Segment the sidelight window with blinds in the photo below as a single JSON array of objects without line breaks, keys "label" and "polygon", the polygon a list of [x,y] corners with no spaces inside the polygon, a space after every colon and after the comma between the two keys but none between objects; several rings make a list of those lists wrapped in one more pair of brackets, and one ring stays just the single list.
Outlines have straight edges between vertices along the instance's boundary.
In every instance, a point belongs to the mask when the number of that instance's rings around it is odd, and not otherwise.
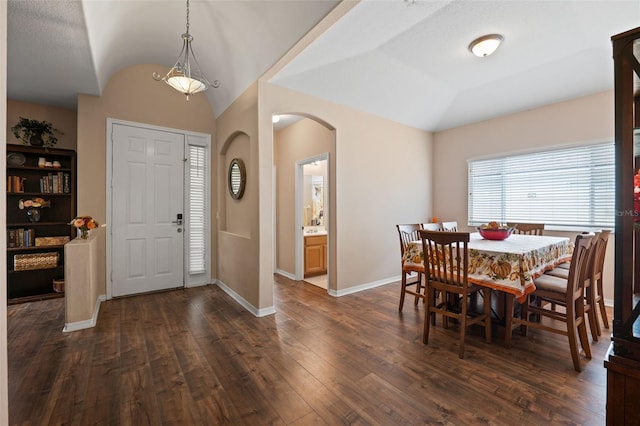
[{"label": "sidelight window with blinds", "polygon": [[207,146],[189,145],[188,178],[188,183],[189,187],[188,192],[188,230],[189,234],[188,243],[188,271],[189,275],[201,274],[207,272],[207,202],[208,198],[206,193],[207,187],[208,159]]},{"label": "sidelight window with blinds", "polygon": [[613,228],[615,207],[614,146],[613,142],[486,159],[468,161],[468,216],[470,225],[479,225],[490,221],[511,222],[544,223],[548,226],[568,229],[581,228]]}]

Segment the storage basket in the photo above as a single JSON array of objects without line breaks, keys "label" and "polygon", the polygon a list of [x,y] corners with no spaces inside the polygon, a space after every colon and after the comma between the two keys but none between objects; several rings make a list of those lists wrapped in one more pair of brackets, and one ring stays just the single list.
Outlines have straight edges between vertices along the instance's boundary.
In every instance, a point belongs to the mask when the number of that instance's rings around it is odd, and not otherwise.
[{"label": "storage basket", "polygon": [[53,268],[57,266],[58,262],[59,253],[55,252],[48,252],[46,253],[20,254],[14,256],[14,270],[18,271]]}]

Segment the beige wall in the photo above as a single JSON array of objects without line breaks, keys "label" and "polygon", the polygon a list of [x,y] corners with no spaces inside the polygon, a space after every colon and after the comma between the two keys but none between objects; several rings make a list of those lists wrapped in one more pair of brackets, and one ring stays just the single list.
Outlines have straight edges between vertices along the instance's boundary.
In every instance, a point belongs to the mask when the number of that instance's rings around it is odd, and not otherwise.
[{"label": "beige wall", "polygon": [[52,123],[53,127],[61,131],[64,134],[56,134],[58,141],[55,148],[76,150],[77,132],[77,114],[75,110],[56,107],[7,99],[7,123],[6,142],[12,144],[22,144],[21,140],[16,138],[10,128],[18,122],[20,117],[42,121],[48,121]]},{"label": "beige wall", "polygon": [[[441,220],[457,220],[464,230],[467,223],[467,161],[474,158],[501,155],[595,142],[614,141],[614,100],[612,90],[589,96],[505,116],[436,133],[434,137],[434,182],[433,195],[434,215]],[[613,234],[609,241],[605,271],[605,299],[613,300],[614,247]],[[576,233],[557,232],[546,232],[573,238]]]},{"label": "beige wall", "polygon": [[[106,196],[106,120],[110,118],[208,134],[215,135],[215,123],[214,114],[206,97],[200,94],[193,96],[187,102],[184,96],[163,83],[155,81],[152,77],[153,72],[163,72],[164,66],[146,64],[131,67],[116,73],[110,80],[100,97],[79,94],[77,115],[78,207],[78,214],[90,215],[97,219],[100,224],[106,223],[108,203]],[[106,294],[106,269],[105,258],[101,256],[100,269],[100,294]],[[216,184],[213,180],[212,212],[217,210],[216,197]],[[215,274],[217,255],[212,255],[212,270]],[[217,227],[214,214],[212,216],[212,230]],[[212,237],[212,248],[216,243],[216,232]],[[100,249],[104,251],[104,239]]]},{"label": "beige wall", "polygon": [[[329,153],[329,163],[330,169],[335,171],[335,131],[312,119],[305,118],[290,126],[274,133],[274,148],[276,172],[276,268],[295,276],[295,213],[296,209],[295,200],[296,161],[322,154]],[[329,179],[329,185],[327,193],[331,195],[335,190],[335,172]],[[329,199],[329,209],[333,204]],[[329,222],[331,219],[331,212],[329,212]]]},{"label": "beige wall", "polygon": [[244,133],[238,133],[230,140],[224,153],[221,153],[220,161],[222,165],[220,170],[225,172],[225,179],[220,181],[222,184],[220,188],[221,196],[221,206],[224,202],[224,208],[220,208],[220,230],[234,234],[250,238],[252,230],[250,217],[245,210],[245,201],[255,197],[255,185],[245,185],[245,189],[242,198],[235,200],[230,195],[228,185],[228,173],[231,162],[235,159],[241,159],[247,168],[247,162],[250,158],[250,139],[248,135]]},{"label": "beige wall", "polygon": [[[220,229],[218,250],[219,256],[219,270],[218,279],[226,286],[250,304],[249,308],[257,315],[261,315],[264,309],[269,309],[273,304],[273,296],[270,292],[262,294],[259,289],[258,278],[259,259],[258,254],[259,245],[258,172],[258,160],[257,83],[249,87],[216,121],[217,131],[217,158],[213,158],[219,166],[218,179],[220,209],[217,214],[225,217],[220,221],[225,227]],[[227,188],[227,173],[229,164],[235,155],[243,159],[247,174],[246,186],[243,198],[239,200],[232,199]]]},{"label": "beige wall", "polygon": [[332,256],[329,260],[332,270],[330,292],[343,293],[359,286],[370,286],[397,278],[400,274],[400,257],[396,224],[406,222],[420,222],[432,216],[431,199],[432,173],[432,142],[430,133],[409,127],[369,114],[309,96],[265,82],[260,82],[260,210],[261,264],[260,275],[261,291],[272,291],[269,284],[273,279],[273,231],[272,176],[274,160],[271,118],[273,114],[287,113],[314,116],[335,128],[336,139],[335,168],[335,214],[330,215],[332,222],[329,232]]}]

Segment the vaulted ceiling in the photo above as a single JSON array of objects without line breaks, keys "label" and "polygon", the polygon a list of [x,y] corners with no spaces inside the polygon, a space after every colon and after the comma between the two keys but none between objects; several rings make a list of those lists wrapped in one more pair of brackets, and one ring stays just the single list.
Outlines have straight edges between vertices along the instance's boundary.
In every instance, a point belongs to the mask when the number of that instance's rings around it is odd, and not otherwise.
[{"label": "vaulted ceiling", "polygon": [[[384,117],[417,128],[436,131],[607,90],[613,88],[613,64],[610,37],[640,25],[640,0],[565,1],[445,0],[362,0],[271,79],[273,83]],[[185,30],[186,0],[151,0],[8,0],[8,98],[75,109],[78,93],[99,95],[113,74],[124,68],[141,63],[174,64],[181,46],[180,36]],[[338,4],[333,0],[238,0],[220,1],[190,0],[190,30],[197,59],[209,80],[219,80],[220,88],[204,92],[219,116],[233,101]],[[484,58],[474,57],[466,48],[474,38],[489,33],[502,33],[504,42],[494,55]]]}]

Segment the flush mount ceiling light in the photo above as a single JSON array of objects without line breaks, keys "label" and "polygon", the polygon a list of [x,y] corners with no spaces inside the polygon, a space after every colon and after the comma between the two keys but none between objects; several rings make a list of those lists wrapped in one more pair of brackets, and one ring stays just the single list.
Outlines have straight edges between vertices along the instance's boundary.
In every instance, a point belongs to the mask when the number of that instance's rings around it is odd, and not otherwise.
[{"label": "flush mount ceiling light", "polygon": [[186,31],[181,37],[183,41],[182,49],[175,64],[164,77],[157,73],[153,72],[153,78],[158,81],[162,80],[176,90],[186,95],[187,102],[190,95],[201,92],[212,86],[216,88],[220,86],[217,80],[212,83],[209,82],[202,72],[196,59],[191,46],[193,39],[189,32],[189,0],[187,0],[186,19]]},{"label": "flush mount ceiling light", "polygon": [[475,55],[479,57],[485,57],[490,55],[495,52],[500,45],[503,40],[503,36],[499,34],[489,34],[478,38],[472,41],[469,46],[469,50]]},{"label": "flush mount ceiling light", "polygon": [[278,123],[280,120],[282,118],[278,115],[273,115],[272,118],[272,123]]}]

